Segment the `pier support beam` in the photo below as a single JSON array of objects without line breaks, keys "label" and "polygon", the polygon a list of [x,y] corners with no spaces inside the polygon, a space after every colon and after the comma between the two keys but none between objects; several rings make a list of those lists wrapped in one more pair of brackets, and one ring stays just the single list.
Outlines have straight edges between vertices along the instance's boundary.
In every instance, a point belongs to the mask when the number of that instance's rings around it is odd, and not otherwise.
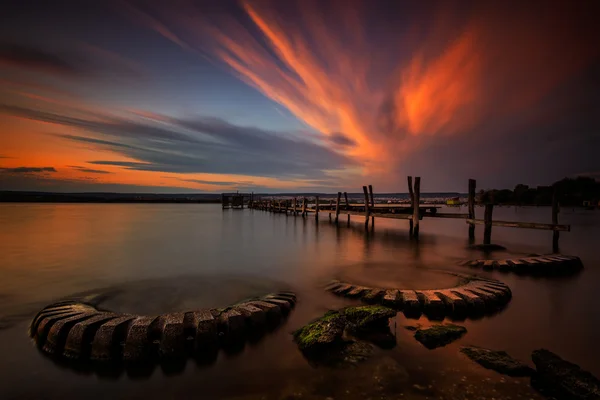
[{"label": "pier support beam", "polygon": [[413,222],[414,226],[413,231],[413,236],[418,239],[419,233],[419,220],[420,216],[419,214],[420,210],[419,206],[420,202],[420,177],[415,177],[414,188],[414,192],[413,197],[414,195],[413,214]]},{"label": "pier support beam", "polygon": [[316,196],[315,199],[315,220],[318,220],[319,216],[319,196]]},{"label": "pier support beam", "polygon": [[[476,180],[472,179],[469,179],[468,190],[468,211],[469,219],[475,219],[475,198],[476,184]],[[475,224],[469,224],[469,244],[473,244],[475,240]]]},{"label": "pier support beam", "polygon": [[338,192],[337,195],[336,205],[335,212],[335,223],[337,224],[339,219],[340,209],[341,196],[341,192]]},{"label": "pier support beam", "polygon": [[305,217],[307,213],[306,211],[307,201],[306,197],[303,197],[302,213],[302,217]]},{"label": "pier support beam", "polygon": [[[368,186],[369,192],[371,205],[371,209],[373,210],[374,213],[375,209],[374,198],[373,189],[372,185],[370,185]],[[375,227],[374,226],[374,216],[372,216],[371,219],[371,228]]]},{"label": "pier support beam", "polygon": [[368,228],[369,219],[370,213],[369,200],[369,196],[367,186],[363,186],[364,199],[365,209],[365,228]]},{"label": "pier support beam", "polygon": [[[415,209],[414,208],[414,198],[413,185],[413,181],[412,176],[408,176],[407,179],[411,208]],[[413,219],[409,219],[409,235],[412,236],[414,227]]]}]

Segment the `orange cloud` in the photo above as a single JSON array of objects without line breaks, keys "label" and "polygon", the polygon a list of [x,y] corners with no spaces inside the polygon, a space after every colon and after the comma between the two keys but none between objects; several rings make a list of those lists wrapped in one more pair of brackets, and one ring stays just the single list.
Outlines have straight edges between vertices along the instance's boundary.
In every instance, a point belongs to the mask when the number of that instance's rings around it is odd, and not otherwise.
[{"label": "orange cloud", "polygon": [[[472,135],[482,125],[495,118],[495,123],[521,118],[523,109],[531,108],[588,63],[597,50],[586,44],[585,31],[568,22],[570,17],[580,12],[577,6],[551,7],[542,15],[532,6],[524,4],[517,10],[507,5],[480,5],[461,16],[449,8],[434,10],[424,21],[418,20],[408,29],[390,29],[376,38],[368,36],[367,3],[331,3],[334,17],[325,13],[321,3],[309,1],[285,2],[294,13],[286,12],[281,3],[244,1],[242,5],[250,24],[244,24],[227,17],[210,21],[188,9],[172,21],[189,38],[195,36],[198,46],[208,46],[200,38],[210,37],[209,51],[230,68],[243,80],[286,108],[298,118],[325,136],[341,131],[357,145],[338,149],[359,160],[366,174],[387,174],[408,151],[415,151],[440,135]],[[184,48],[189,48],[191,41],[181,43],[180,38],[165,34],[163,27],[153,27]]]}]

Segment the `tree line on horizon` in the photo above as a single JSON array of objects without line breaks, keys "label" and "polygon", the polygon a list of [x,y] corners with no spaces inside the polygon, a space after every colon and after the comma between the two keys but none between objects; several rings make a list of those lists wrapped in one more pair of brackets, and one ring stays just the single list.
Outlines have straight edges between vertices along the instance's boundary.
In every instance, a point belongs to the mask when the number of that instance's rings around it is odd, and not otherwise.
[{"label": "tree line on horizon", "polygon": [[477,201],[480,203],[490,203],[516,205],[551,205],[555,191],[559,202],[563,206],[582,206],[586,205],[595,206],[599,206],[600,196],[600,182],[590,177],[579,176],[575,178],[565,178],[556,182],[549,186],[530,187],[524,184],[517,184],[513,190],[507,189],[494,189],[485,191],[483,190],[479,191]]}]

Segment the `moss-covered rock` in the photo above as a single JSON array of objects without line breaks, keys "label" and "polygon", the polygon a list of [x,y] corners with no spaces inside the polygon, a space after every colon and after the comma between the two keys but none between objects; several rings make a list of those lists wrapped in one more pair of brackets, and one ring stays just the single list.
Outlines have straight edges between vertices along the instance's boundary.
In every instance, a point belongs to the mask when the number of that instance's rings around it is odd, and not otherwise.
[{"label": "moss-covered rock", "polygon": [[390,318],[396,315],[396,311],[382,306],[359,306],[345,308],[338,311],[329,311],[322,317],[297,330],[293,334],[295,342],[306,357],[313,363],[337,366],[344,364],[353,364],[369,357],[373,350],[373,346],[370,342],[374,343],[381,347],[393,347],[395,343],[395,338],[389,330],[388,322]]},{"label": "moss-covered rock", "polygon": [[323,317],[297,330],[293,333],[294,339],[301,351],[306,352],[316,352],[327,347],[341,344],[346,322],[342,314],[336,311],[328,311]]},{"label": "moss-covered rock", "polygon": [[531,376],[534,372],[532,368],[513,358],[510,355],[503,351],[495,351],[483,348],[472,346],[467,347],[462,347],[461,352],[474,361],[486,368],[511,376],[518,377]]},{"label": "moss-covered rock", "polygon": [[435,325],[426,329],[417,329],[414,336],[416,340],[423,344],[423,345],[429,349],[433,349],[444,346],[456,340],[465,334],[467,331],[465,327],[452,324],[445,324],[441,325]]},{"label": "moss-covered rock", "polygon": [[533,351],[532,358],[538,372],[532,378],[532,386],[537,389],[545,395],[567,400],[585,400],[600,399],[600,381],[590,373],[583,370],[577,365],[564,360],[557,355],[545,349],[542,349]]},{"label": "moss-covered rock", "polygon": [[340,311],[345,317],[347,324],[347,328],[357,333],[366,332],[383,327],[387,327],[390,318],[394,317],[397,314],[395,310],[386,307],[375,305],[370,306],[366,306],[348,307]]}]

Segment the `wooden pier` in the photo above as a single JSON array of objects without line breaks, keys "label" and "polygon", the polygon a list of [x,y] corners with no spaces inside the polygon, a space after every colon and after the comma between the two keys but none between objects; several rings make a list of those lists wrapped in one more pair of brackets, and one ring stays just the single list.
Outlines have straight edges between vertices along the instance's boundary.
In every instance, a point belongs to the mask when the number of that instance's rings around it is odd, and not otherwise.
[{"label": "wooden pier", "polygon": [[419,221],[425,218],[438,218],[463,219],[468,225],[468,235],[470,243],[474,243],[476,225],[484,225],[483,244],[491,244],[492,227],[496,226],[527,229],[552,230],[553,234],[552,248],[555,253],[559,251],[559,231],[570,231],[570,225],[562,225],[558,223],[559,203],[558,193],[555,191],[552,204],[552,223],[525,222],[493,220],[494,200],[490,199],[483,203],[484,209],[484,219],[477,219],[475,215],[476,198],[475,200],[476,182],[473,178],[468,181],[468,192],[467,213],[449,213],[439,212],[440,205],[421,204],[420,194],[421,178],[408,176],[407,179],[410,204],[389,204],[375,203],[372,185],[363,186],[364,199],[362,203],[350,203],[346,192],[338,192],[335,202],[331,200],[323,202],[317,195],[313,198],[270,199],[250,200],[248,208],[263,210],[307,217],[312,213],[317,221],[322,213],[327,212],[330,222],[339,223],[340,215],[346,215],[349,224],[351,215],[364,217],[365,228],[368,229],[370,220],[372,230],[376,218],[401,219],[408,220],[410,236],[418,241],[419,233]]}]

